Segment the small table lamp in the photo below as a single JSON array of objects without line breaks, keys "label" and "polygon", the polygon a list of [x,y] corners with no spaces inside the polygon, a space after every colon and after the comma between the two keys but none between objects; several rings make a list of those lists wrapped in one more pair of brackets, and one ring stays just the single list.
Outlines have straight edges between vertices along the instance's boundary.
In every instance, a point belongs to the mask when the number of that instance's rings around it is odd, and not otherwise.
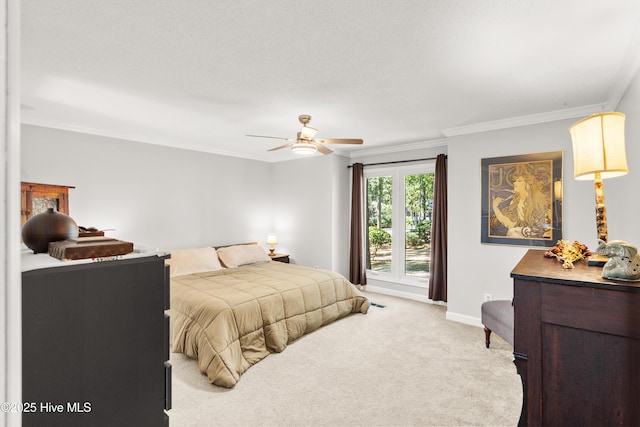
[{"label": "small table lamp", "polygon": [[269,234],[266,243],[270,246],[269,251],[269,256],[274,256],[275,254],[275,246],[278,243],[276,235],[272,234]]},{"label": "small table lamp", "polygon": [[606,211],[602,179],[621,176],[628,173],[628,169],[625,148],[625,133],[624,129],[625,115],[617,112],[606,112],[592,115],[573,124],[569,130],[572,138],[574,161],[574,179],[579,180],[594,180],[594,185],[596,197],[596,222],[598,239],[607,242],[608,238]]}]

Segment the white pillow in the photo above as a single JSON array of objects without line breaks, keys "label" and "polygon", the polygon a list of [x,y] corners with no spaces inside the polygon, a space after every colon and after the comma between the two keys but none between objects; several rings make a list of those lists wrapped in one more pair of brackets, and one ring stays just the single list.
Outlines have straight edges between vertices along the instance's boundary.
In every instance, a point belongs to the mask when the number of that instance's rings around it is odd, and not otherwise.
[{"label": "white pillow", "polygon": [[223,268],[213,247],[203,247],[205,248],[183,249],[171,250],[171,259],[169,260],[170,268],[170,277],[185,275],[201,272],[215,271]]},{"label": "white pillow", "polygon": [[256,244],[251,245],[237,245],[219,248],[217,251],[218,256],[226,268],[233,268],[247,264],[270,261],[271,259],[265,250],[260,246]]}]

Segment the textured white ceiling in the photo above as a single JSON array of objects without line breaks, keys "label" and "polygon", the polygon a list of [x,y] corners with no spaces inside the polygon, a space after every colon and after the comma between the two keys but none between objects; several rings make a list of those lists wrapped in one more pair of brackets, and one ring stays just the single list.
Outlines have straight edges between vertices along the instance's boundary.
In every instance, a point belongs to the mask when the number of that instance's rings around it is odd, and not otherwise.
[{"label": "textured white ceiling", "polygon": [[63,0],[22,0],[22,119],[25,123],[276,162],[294,157],[288,150],[267,153],[267,149],[281,144],[277,140],[249,138],[246,134],[294,137],[300,126],[296,116],[310,113],[318,138],[364,138],[364,146],[333,146],[347,156],[351,150],[367,153],[428,144],[449,135],[583,115],[614,108],[640,63],[640,1],[636,0],[299,0]]}]

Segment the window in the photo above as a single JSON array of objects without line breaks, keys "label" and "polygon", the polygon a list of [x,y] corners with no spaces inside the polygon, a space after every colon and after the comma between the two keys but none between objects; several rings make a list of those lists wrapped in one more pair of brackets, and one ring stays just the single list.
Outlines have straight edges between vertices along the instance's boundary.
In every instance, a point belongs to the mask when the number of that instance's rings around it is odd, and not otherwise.
[{"label": "window", "polygon": [[434,179],[434,163],[426,165],[369,170],[365,170],[367,208],[366,213],[367,234],[366,267],[376,277],[411,283],[426,282],[429,275]]}]

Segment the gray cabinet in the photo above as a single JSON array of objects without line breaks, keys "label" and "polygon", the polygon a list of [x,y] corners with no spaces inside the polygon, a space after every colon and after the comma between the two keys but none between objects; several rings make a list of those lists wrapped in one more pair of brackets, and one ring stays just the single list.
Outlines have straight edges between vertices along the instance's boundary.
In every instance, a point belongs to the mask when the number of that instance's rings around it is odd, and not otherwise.
[{"label": "gray cabinet", "polygon": [[22,272],[23,406],[23,426],[165,426],[170,423],[166,411],[171,405],[171,368],[169,363],[168,318],[164,313],[168,306],[169,279],[163,256],[152,255],[112,261],[66,265]]}]

